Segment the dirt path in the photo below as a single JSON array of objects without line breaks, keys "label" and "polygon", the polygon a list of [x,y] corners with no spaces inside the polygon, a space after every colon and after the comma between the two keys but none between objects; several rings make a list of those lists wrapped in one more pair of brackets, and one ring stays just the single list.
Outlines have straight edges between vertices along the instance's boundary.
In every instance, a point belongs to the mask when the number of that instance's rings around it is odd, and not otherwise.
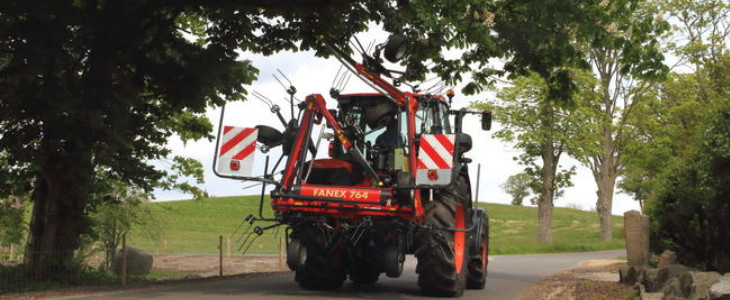
[{"label": "dirt path", "polygon": [[589,260],[581,263],[580,267],[558,272],[545,278],[531,287],[520,296],[516,300],[612,300],[631,299],[632,287],[618,283],[618,268],[625,263],[624,261],[612,260]]},{"label": "dirt path", "polygon": [[[202,278],[215,276],[219,276],[219,256],[214,254],[168,254],[164,255],[154,255],[153,266],[153,272],[159,272],[165,279],[184,278]],[[223,255],[223,275],[228,275],[261,272],[289,271],[283,260],[277,256],[273,255],[252,255],[240,256],[242,255],[228,256]]]}]

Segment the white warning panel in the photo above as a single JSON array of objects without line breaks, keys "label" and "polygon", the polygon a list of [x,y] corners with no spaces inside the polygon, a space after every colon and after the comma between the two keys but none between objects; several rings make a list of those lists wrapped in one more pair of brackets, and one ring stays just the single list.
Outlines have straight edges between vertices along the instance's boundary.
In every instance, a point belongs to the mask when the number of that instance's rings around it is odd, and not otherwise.
[{"label": "white warning panel", "polygon": [[247,177],[252,175],[254,157],[258,132],[257,128],[249,128],[229,126],[224,126],[220,142],[220,148],[216,150],[218,156],[216,170],[220,175],[235,176],[243,176]]},{"label": "white warning panel", "polygon": [[417,164],[416,185],[424,185],[439,186],[451,184],[454,162],[455,134],[422,134],[420,140],[420,146],[418,154]]}]

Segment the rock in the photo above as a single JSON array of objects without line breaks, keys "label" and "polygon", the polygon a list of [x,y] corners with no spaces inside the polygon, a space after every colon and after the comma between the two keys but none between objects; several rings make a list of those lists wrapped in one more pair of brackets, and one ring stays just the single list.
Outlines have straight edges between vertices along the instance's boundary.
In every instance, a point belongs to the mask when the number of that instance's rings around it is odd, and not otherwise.
[{"label": "rock", "polygon": [[667,282],[665,284],[662,290],[663,293],[662,300],[686,300],[682,293],[680,286],[678,277],[673,277]]},{"label": "rock", "polygon": [[[132,247],[127,247],[126,260],[126,272],[128,276],[143,276],[148,274],[152,268],[153,260],[153,256],[139,249]],[[120,249],[114,256],[112,267],[114,274],[121,275],[122,252]]]},{"label": "rock", "polygon": [[709,288],[722,276],[716,272],[706,272],[690,271],[681,274],[680,276],[672,278],[665,286],[663,300],[704,300],[709,299]]},{"label": "rock", "polygon": [[619,268],[619,282],[625,284],[629,285],[633,285],[638,282],[639,282],[643,268],[644,267],[628,266],[623,266]]},{"label": "rock", "polygon": [[647,292],[656,292],[660,291],[663,286],[664,282],[657,281],[659,271],[661,270],[656,269],[644,269],[641,274],[640,279],[641,284],[642,284]]},{"label": "rock", "polygon": [[663,269],[670,265],[676,264],[677,260],[677,256],[676,252],[669,250],[665,250],[661,255],[659,259],[658,265],[658,269]]},{"label": "rock", "polygon": [[662,300],[663,294],[659,292],[657,293],[650,293],[646,292],[648,293],[642,293],[641,296],[641,300]]},{"label": "rock", "polygon": [[634,210],[624,213],[624,219],[625,237],[628,265],[631,266],[644,266],[648,265],[650,256],[649,247],[649,217],[642,215],[639,211]]},{"label": "rock", "polygon": [[649,285],[647,285],[647,290],[654,292],[662,290],[665,285],[671,279],[679,276],[683,273],[691,271],[700,271],[697,269],[689,267],[679,264],[673,264],[657,271],[656,275],[653,279],[653,282]]},{"label": "rock", "polygon": [[730,273],[727,273],[716,282],[710,287],[709,295],[709,299],[714,300],[730,300]]}]

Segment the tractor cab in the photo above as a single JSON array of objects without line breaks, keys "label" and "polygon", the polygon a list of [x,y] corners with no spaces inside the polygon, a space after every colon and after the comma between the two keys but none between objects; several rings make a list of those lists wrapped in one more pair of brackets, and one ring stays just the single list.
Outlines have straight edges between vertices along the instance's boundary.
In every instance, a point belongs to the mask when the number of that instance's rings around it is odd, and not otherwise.
[{"label": "tractor cab", "polygon": [[[376,172],[383,183],[384,187],[393,186],[398,172],[408,172],[409,168],[408,154],[410,150],[407,127],[407,115],[389,98],[380,94],[348,94],[337,97],[338,109],[335,114],[338,121],[348,128],[350,136],[361,137],[352,141]],[[328,158],[314,160],[311,174],[305,182],[313,184],[359,186],[369,186],[371,180],[363,175],[364,170],[358,166],[339,140],[331,138],[328,148]],[[452,134],[449,118],[449,105],[442,96],[416,95],[419,105],[415,117],[415,140],[417,144],[420,134]]]}]

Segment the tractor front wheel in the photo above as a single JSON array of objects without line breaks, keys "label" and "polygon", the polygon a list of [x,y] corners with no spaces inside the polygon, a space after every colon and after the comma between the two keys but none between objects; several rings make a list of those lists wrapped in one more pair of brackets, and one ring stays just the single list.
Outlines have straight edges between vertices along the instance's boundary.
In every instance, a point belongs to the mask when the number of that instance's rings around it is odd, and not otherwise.
[{"label": "tractor front wheel", "polygon": [[481,222],[478,233],[479,237],[478,241],[475,236],[472,243],[479,243],[478,245],[472,244],[470,248],[472,253],[468,265],[468,269],[467,288],[472,289],[483,289],[486,283],[488,260],[489,238],[489,218],[485,213],[480,220],[473,220],[473,222]]},{"label": "tractor front wheel", "polygon": [[[467,264],[468,256],[466,232],[461,231],[433,230],[424,230],[417,234],[418,249],[415,254],[418,260],[416,271],[419,277],[418,284],[424,293],[430,295],[458,297],[462,295],[467,283],[468,268]],[[426,224],[439,228],[452,228],[463,229],[467,228],[469,213],[467,205],[470,200],[470,192],[468,178],[461,175],[452,185],[446,188],[434,191],[434,198],[432,202],[425,204],[426,214]]]}]

